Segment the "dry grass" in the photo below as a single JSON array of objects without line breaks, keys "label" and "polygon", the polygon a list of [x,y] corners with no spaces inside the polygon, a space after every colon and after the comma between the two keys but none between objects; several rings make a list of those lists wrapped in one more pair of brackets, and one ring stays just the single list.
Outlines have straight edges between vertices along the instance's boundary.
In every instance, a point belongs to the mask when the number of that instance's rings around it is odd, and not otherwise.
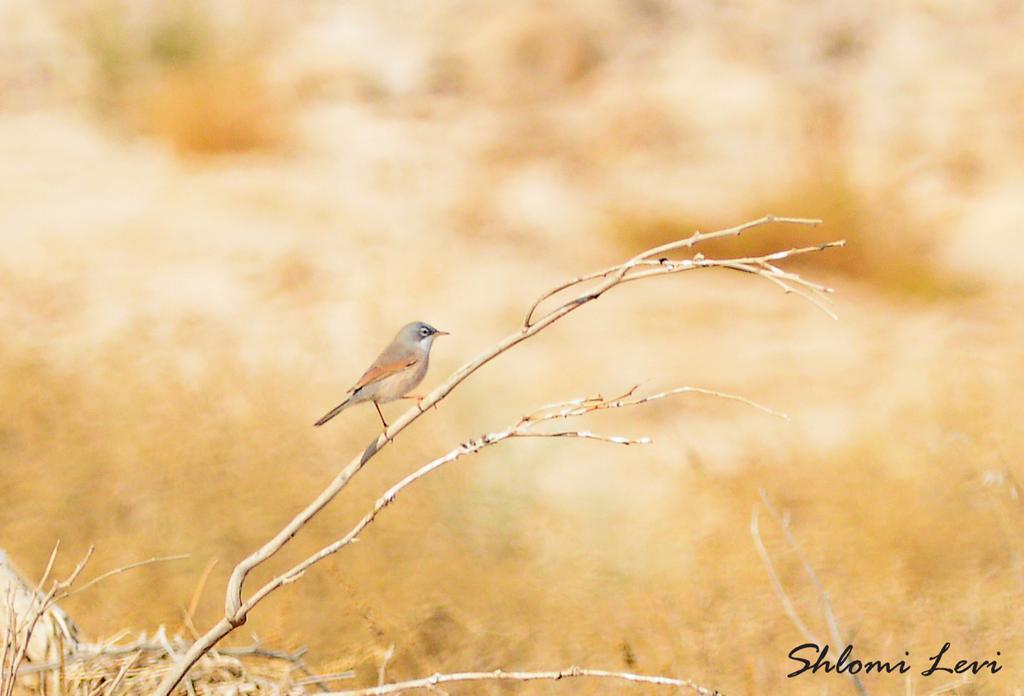
[{"label": "dry grass", "polygon": [[181,155],[208,155],[274,148],[288,142],[293,114],[291,97],[269,78],[265,57],[271,37],[263,23],[274,21],[269,15],[260,17],[260,22],[231,15],[226,19],[215,14],[213,6],[201,1],[176,4],[146,12],[129,2],[98,0],[76,8],[66,19],[69,34],[77,38],[92,66],[92,99],[103,115],[114,124],[167,142]]},{"label": "dry grass", "polygon": [[[105,654],[88,655],[88,649],[76,658],[43,665],[44,669],[37,672],[28,671],[22,679],[22,687],[13,692],[17,696],[41,693],[36,680],[48,679],[52,693],[85,696],[98,693],[116,693],[131,696],[152,694],[171,662],[168,650],[183,650],[185,645],[180,638],[171,639],[159,635],[159,639],[141,640],[117,646],[104,646]],[[209,655],[197,664],[183,693],[192,693],[225,695],[241,693],[301,696],[315,690],[317,681],[302,664],[300,655],[256,647]],[[348,679],[344,679],[321,682],[328,684]]]},{"label": "dry grass", "polygon": [[[686,676],[734,693],[769,692],[786,664],[779,659],[798,637],[778,608],[745,531],[760,486],[794,515],[794,528],[826,583],[842,618],[866,653],[909,649],[918,657],[948,639],[965,654],[1021,654],[1012,629],[1019,583],[1020,509],[1004,485],[984,485],[984,473],[1016,460],[1024,447],[1010,417],[1024,377],[1013,364],[1002,317],[973,306],[981,330],[995,333],[976,370],[958,371],[948,360],[972,344],[962,336],[942,337],[912,374],[925,386],[920,393],[878,374],[844,398],[843,434],[829,446],[787,445],[746,436],[750,453],[730,464],[709,459],[700,433],[716,423],[741,433],[750,416],[717,405],[706,417],[698,404],[661,408],[629,430],[654,433],[657,445],[638,454],[609,456],[582,443],[537,447],[526,444],[455,466],[411,494],[358,545],[286,592],[250,623],[267,640],[311,645],[320,670],[356,669],[359,683],[372,682],[388,645],[397,645],[388,673],[398,679],[473,665],[538,666],[573,662]],[[266,361],[249,367],[215,324],[172,327],[139,324],[112,343],[92,349],[87,362],[61,367],[34,350],[5,346],[2,359],[5,450],[16,471],[0,502],[16,553],[31,560],[42,530],[32,510],[61,510],[78,518],[58,529],[68,549],[99,539],[109,561],[189,550],[195,559],[181,568],[143,569],[68,607],[85,628],[95,633],[121,626],[176,625],[206,559],[222,558],[222,567],[268,535],[321,484],[333,465],[374,427],[369,413],[321,439],[306,422],[329,391],[312,387],[305,368]],[[354,499],[334,510],[299,545],[301,551],[331,540],[398,473],[507,409],[481,396],[472,398],[368,472]],[[815,598],[782,546],[774,544],[791,590],[808,616],[816,616]],[[817,389],[805,412],[795,411],[802,432],[830,402]],[[207,593],[196,621],[205,626],[219,611],[220,597]],[[775,387],[747,385],[760,399],[787,402]],[[825,382],[845,379],[811,364],[803,376]],[[865,332],[885,324],[852,311],[843,322],[861,322]],[[896,335],[868,353],[909,350]],[[790,335],[808,330],[799,310],[787,320]],[[174,367],[187,349],[202,357],[198,365]],[[883,416],[872,407],[876,387],[890,403]],[[225,581],[219,568],[209,586]]]},{"label": "dry grass", "polygon": [[183,154],[213,154],[271,148],[286,141],[285,112],[258,65],[251,60],[231,63],[195,65],[166,72],[135,105],[135,121],[142,132],[165,139]]},{"label": "dry grass", "polygon": [[[0,544],[33,576],[58,536],[70,559],[95,542],[97,568],[187,551],[190,562],[136,570],[64,606],[90,639],[164,624],[175,633],[209,559],[220,559],[194,616],[201,630],[221,616],[226,572],[306,503],[377,427],[374,412],[354,410],[330,429],[310,428],[401,322],[420,317],[454,333],[437,354],[427,385],[521,321],[527,299],[558,279],[608,264],[628,249],[767,212],[822,216],[827,224],[806,239],[790,227],[761,231],[719,249],[751,251],[847,236],[847,250],[809,263],[834,270],[841,321],[834,323],[771,286],[718,276],[674,279],[607,298],[481,379],[381,457],[281,560],[295,560],[348,530],[382,491],[414,466],[538,403],[647,381],[653,389],[685,383],[744,394],[792,414],[789,425],[716,402],[663,403],[638,418],[607,415],[594,426],[655,438],[653,448],[607,452],[593,443],[519,443],[455,465],[404,498],[360,542],[272,599],[244,629],[285,650],[308,644],[317,671],[356,670],[348,685],[374,684],[390,646],[389,680],[464,669],[552,669],[571,664],[682,676],[736,694],[844,692],[849,683],[832,675],[787,682],[785,653],[801,638],[780,608],[747,531],[759,488],[792,514],[792,526],[860,653],[882,657],[911,652],[915,667],[946,640],[963,657],[1001,656],[1008,669],[960,690],[964,694],[1005,694],[1024,653],[1019,634],[1024,518],[1015,492],[1024,442],[1017,422],[1024,386],[1019,258],[1011,251],[1018,219],[1020,77],[1012,60],[1023,20],[1014,10],[941,1],[874,20],[882,5],[751,3],[746,14],[717,3],[568,4],[551,23],[533,10],[486,13],[484,4],[440,3],[426,17],[360,0],[335,6],[299,3],[285,19],[266,6],[255,31],[199,2],[181,16],[147,3],[88,5],[91,20],[69,25],[20,0],[4,16],[0,172],[0,318],[6,330],[0,345]],[[762,531],[800,612],[822,633],[817,599],[768,520]],[[180,159],[122,132],[147,132],[187,154],[276,148],[269,157]],[[600,683],[525,686],[516,693],[609,693]],[[909,685],[896,676],[866,679],[872,693],[905,693]],[[103,125],[82,117],[75,95],[88,93]],[[910,693],[927,693],[943,681],[911,674]],[[822,120],[822,99],[843,119]],[[970,272],[952,248],[974,253]],[[264,53],[252,48],[269,25]]]}]

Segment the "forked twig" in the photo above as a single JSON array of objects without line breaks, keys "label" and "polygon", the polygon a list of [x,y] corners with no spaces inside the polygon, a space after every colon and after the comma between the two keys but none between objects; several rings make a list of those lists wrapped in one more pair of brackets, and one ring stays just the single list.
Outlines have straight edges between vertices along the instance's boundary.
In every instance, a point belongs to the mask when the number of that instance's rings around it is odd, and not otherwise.
[{"label": "forked twig", "polygon": [[[797,256],[846,245],[844,240],[813,246],[786,250],[760,256],[728,259],[707,259],[701,253],[690,259],[673,259],[666,255],[715,239],[740,235],[750,229],[770,223],[783,223],[805,225],[817,225],[822,222],[816,219],[780,218],[770,215],[735,227],[710,233],[697,232],[685,239],[652,248],[620,264],[572,279],[549,290],[540,296],[529,309],[523,323],[524,328],[532,327],[539,306],[549,299],[569,289],[587,282],[602,279],[606,280],[593,291],[599,295],[616,285],[629,281],[711,267],[728,268],[762,276],[778,285],[788,293],[794,292],[804,297],[835,319],[834,313],[828,308],[825,294],[833,292],[831,288],[806,280],[795,274],[779,270],[773,263]],[[595,299],[582,295],[551,311],[553,312],[579,302],[582,298]],[[541,316],[540,321],[552,312]]]},{"label": "forked twig", "polygon": [[571,437],[596,440],[621,445],[634,445],[649,444],[651,439],[599,434],[584,430],[543,431],[534,429],[536,425],[550,421],[577,417],[593,412],[641,405],[680,394],[695,393],[736,400],[778,417],[785,416],[752,401],[727,393],[690,387],[684,387],[636,398],[628,398],[636,391],[635,386],[624,395],[611,399],[599,397],[569,400],[546,405],[522,417],[515,423],[503,429],[471,439],[445,454],[425,464],[395,484],[376,500],[371,510],[344,536],[316,552],[266,583],[247,600],[246,611],[273,591],[300,578],[310,567],[356,541],[361,533],[374,521],[381,511],[392,503],[401,491],[445,465],[499,443],[516,438],[550,438]]},{"label": "forked twig", "polygon": [[50,591],[44,592],[43,588],[50,579],[60,544],[58,540],[51,553],[44,572],[23,613],[19,615],[14,609],[13,594],[8,599],[8,624],[3,653],[3,661],[0,665],[0,696],[12,696],[20,668],[27,657],[33,634],[39,621],[53,607],[56,602],[68,596],[68,590],[84,569],[94,551],[94,547],[90,546],[86,553],[68,576],[63,580],[53,580]]}]

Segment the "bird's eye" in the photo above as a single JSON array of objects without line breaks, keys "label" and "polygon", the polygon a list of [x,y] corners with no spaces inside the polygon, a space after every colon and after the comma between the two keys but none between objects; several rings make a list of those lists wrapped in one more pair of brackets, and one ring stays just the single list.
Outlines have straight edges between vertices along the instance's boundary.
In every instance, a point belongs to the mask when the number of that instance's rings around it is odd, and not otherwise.
[{"label": "bird's eye", "polygon": [[422,327],[419,332],[421,336],[427,337],[426,336],[430,335],[430,329],[426,327]]}]

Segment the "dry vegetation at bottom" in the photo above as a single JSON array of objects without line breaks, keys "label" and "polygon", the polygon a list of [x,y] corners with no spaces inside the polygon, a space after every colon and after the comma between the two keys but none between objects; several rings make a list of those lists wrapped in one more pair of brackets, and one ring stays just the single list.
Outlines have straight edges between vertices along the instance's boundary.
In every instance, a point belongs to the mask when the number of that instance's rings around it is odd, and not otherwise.
[{"label": "dry vegetation at bottom", "polygon": [[[967,284],[938,264],[951,239],[1019,283],[1002,255],[1015,228],[1019,120],[1012,57],[1020,12],[944,1],[875,22],[872,6],[753,4],[751,14],[711,1],[677,12],[662,3],[571,3],[555,15],[539,4],[442,3],[438,22],[416,27],[372,2],[339,4],[340,14],[300,11],[299,31],[271,3],[233,17],[218,15],[229,3],[161,4],[98,0],[50,8],[64,38],[31,50],[31,34],[4,55],[38,54],[23,73],[35,85],[39,65],[53,66],[47,118],[6,121],[9,258],[0,269],[0,462],[0,544],[35,575],[59,535],[63,568],[94,542],[98,569],[152,556],[188,552],[189,561],[139,569],[69,601],[67,608],[92,640],[164,624],[187,635],[183,617],[208,562],[218,559],[193,619],[202,628],[221,616],[227,571],[309,499],[376,427],[375,414],[354,412],[326,433],[308,427],[343,382],[333,361],[361,349],[345,321],[369,325],[416,305],[450,308],[457,293],[434,290],[433,253],[471,281],[498,288],[464,313],[489,330],[508,318],[506,285],[529,285],[538,250],[563,242],[590,258],[663,241],[750,211],[791,210],[829,220],[829,234],[852,241],[844,253],[812,258],[837,274],[843,328],[794,326],[782,297],[754,305],[728,287],[683,286],[685,300],[645,317],[620,307],[616,323],[566,329],[547,345],[574,360],[549,360],[543,351],[513,366],[513,386],[499,380],[400,439],[280,560],[294,561],[348,529],[380,492],[413,466],[508,417],[501,399],[543,385],[556,399],[647,378],[702,384],[702,374],[736,375],[732,388],[793,412],[796,425],[765,429],[743,411],[702,403],[663,405],[629,424],[631,434],[655,434],[654,448],[606,453],[591,443],[516,443],[460,463],[417,487],[357,544],[261,606],[241,633],[289,651],[308,644],[317,671],[356,671],[351,684],[410,678],[440,670],[590,666],[684,676],[732,693],[844,691],[841,676],[786,683],[784,653],[802,638],[782,612],[747,531],[761,489],[792,516],[793,531],[829,591],[845,631],[866,655],[925,657],[948,639],[959,655],[1019,662],[1024,540],[1016,465],[1024,451],[1017,416],[1024,391],[1019,291],[987,275]],[[818,598],[767,518],[761,530],[800,613],[822,635]],[[708,253],[753,253],[823,240],[781,227],[708,247]],[[104,126],[153,136],[124,142],[80,124],[67,107],[82,75]],[[866,679],[872,693],[929,693],[940,681]],[[279,150],[259,163],[217,159],[213,173],[186,155]],[[517,692],[608,692],[603,684],[515,686]],[[961,689],[964,694],[1005,694],[1009,671]],[[900,330],[926,312],[956,332]],[[590,384],[586,358],[600,349],[615,360]],[[151,144],[169,143],[183,158],[150,162]],[[837,99],[835,113],[806,108],[808,96]],[[143,298],[147,277],[160,276],[163,296]],[[992,185],[1009,203],[979,208]],[[807,364],[794,380],[795,351]],[[294,147],[300,159],[273,158]],[[707,448],[710,431],[726,446]],[[659,339],[651,354],[635,346]]]},{"label": "dry vegetation at bottom", "polygon": [[[354,547],[273,599],[246,626],[267,643],[289,650],[308,643],[317,671],[356,670],[352,684],[374,683],[390,646],[389,680],[474,668],[557,668],[571,663],[687,677],[730,693],[770,693],[782,680],[785,653],[803,638],[785,618],[747,532],[760,488],[792,516],[793,530],[826,586],[843,626],[865,656],[910,653],[919,661],[949,640],[960,655],[981,658],[1000,651],[1008,664],[1024,654],[1018,635],[1023,517],[1012,469],[1024,447],[1013,419],[1024,382],[1004,316],[975,319],[992,344],[969,361],[962,336],[926,369],[926,391],[891,393],[885,420],[854,412],[838,447],[761,446],[751,441],[747,459],[724,470],[696,453],[650,449],[607,455],[583,443],[516,443],[454,466],[412,492]],[[326,443],[292,422],[315,400],[300,365],[246,364],[212,327],[186,329],[178,339],[208,357],[204,366],[168,370],[168,345],[143,325],[72,365],[49,357],[44,347],[7,342],[0,350],[0,418],[8,481],[0,493],[5,537],[13,555],[33,571],[58,531],[68,550],[98,543],[97,567],[187,550],[190,562],[142,569],[75,599],[66,607],[93,639],[164,623],[176,630],[208,558],[221,558],[208,587],[222,587],[227,566],[266,537],[320,485],[336,460],[362,442],[355,424]],[[300,553],[337,536],[399,473],[466,435],[456,418],[433,431],[421,429],[377,465],[298,542]],[[784,581],[805,620],[824,633],[816,595],[770,522],[761,526]],[[205,625],[221,610],[220,592],[205,593],[195,623]],[[847,686],[833,675],[791,686],[793,694]],[[866,679],[878,691],[905,687],[902,676]],[[999,678],[988,678],[963,693],[1002,693]],[[648,423],[680,418],[673,408],[661,407]],[[939,684],[916,678],[911,692],[922,693]],[[580,683],[573,693],[600,692],[602,687]],[[452,686],[451,693],[479,693],[473,686]],[[522,693],[545,692],[550,686],[523,686]]]}]

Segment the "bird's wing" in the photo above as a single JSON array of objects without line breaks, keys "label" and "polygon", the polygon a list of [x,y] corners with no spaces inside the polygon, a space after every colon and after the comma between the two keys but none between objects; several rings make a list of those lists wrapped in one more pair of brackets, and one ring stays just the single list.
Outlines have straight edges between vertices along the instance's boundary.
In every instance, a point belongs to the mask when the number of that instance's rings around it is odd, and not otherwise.
[{"label": "bird's wing", "polygon": [[358,381],[349,391],[353,393],[372,383],[401,372],[414,366],[420,361],[416,358],[406,358],[401,360],[382,362],[379,360],[370,368],[366,371]]}]

